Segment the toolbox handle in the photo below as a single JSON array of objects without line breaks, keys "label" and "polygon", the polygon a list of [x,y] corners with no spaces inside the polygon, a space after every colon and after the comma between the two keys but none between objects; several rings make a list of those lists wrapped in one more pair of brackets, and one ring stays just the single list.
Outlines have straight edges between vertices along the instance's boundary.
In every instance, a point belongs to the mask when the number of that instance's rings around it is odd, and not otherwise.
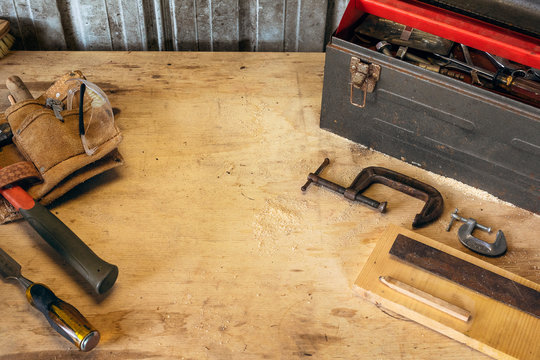
[{"label": "toolbox handle", "polygon": [[350,104],[352,105],[360,108],[364,108],[366,104],[367,90],[368,89],[364,89],[363,92],[363,102],[362,104],[356,103],[353,99],[353,95],[355,86],[352,81],[351,83],[350,81]]}]

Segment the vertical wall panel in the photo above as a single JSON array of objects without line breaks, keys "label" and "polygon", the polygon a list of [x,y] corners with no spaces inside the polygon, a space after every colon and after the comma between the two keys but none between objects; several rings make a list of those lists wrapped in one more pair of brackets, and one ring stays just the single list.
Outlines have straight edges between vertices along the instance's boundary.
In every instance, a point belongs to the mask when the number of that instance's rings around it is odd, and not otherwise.
[{"label": "vertical wall panel", "polygon": [[297,31],[297,42],[298,46],[296,51],[323,51],[324,47],[325,31],[327,15],[328,1],[316,1],[300,0],[299,9],[299,28]]},{"label": "vertical wall panel", "polygon": [[142,33],[145,29],[144,22],[144,17],[140,16],[139,10],[139,6],[131,0],[106,0],[111,41],[113,50],[144,50],[146,46],[145,38]]},{"label": "vertical wall panel", "polygon": [[239,43],[239,19],[238,0],[211,0],[212,26],[213,51],[239,51]]},{"label": "vertical wall panel", "polygon": [[257,31],[258,17],[258,5],[260,0],[241,0],[239,3],[239,51],[258,51],[258,35]]},{"label": "vertical wall panel", "polygon": [[34,26],[33,27],[32,13],[28,4],[26,0],[13,0],[18,21],[18,26],[23,42],[24,48],[30,50],[39,50],[39,46]]},{"label": "vertical wall panel", "polygon": [[41,50],[141,50],[250,51],[322,51],[329,36],[336,27],[348,0],[127,0],[2,0],[0,4],[0,17],[10,20],[18,49]]},{"label": "vertical wall panel", "polygon": [[81,32],[83,32],[85,49],[88,50],[112,50],[112,44],[107,9],[106,5],[104,0],[95,0],[91,2],[88,2],[84,0],[77,0],[77,6],[73,8],[74,11],[71,15],[79,18]]},{"label": "vertical wall panel", "polygon": [[145,41],[143,45],[144,50],[148,50],[155,51],[162,50],[163,45],[160,42],[160,36],[159,32],[160,22],[161,18],[156,18],[156,12],[160,12],[160,5],[159,0],[156,1],[152,0],[141,0],[139,12],[144,21],[144,31],[145,35],[144,37]]},{"label": "vertical wall panel", "polygon": [[71,1],[65,0],[59,0],[56,5],[59,10],[58,16],[62,18],[61,22],[64,27],[64,33],[67,37],[66,43],[69,44],[68,48],[72,50],[113,50],[109,25],[109,19],[106,4],[104,0],[94,0],[89,2],[84,0],[75,0]]},{"label": "vertical wall panel", "polygon": [[284,47],[284,42],[285,6],[285,0],[258,0],[257,31],[258,46],[256,51],[283,51]]},{"label": "vertical wall panel", "polygon": [[300,12],[301,0],[287,0],[285,8],[284,29],[284,46],[283,50],[289,52],[293,52],[298,51],[298,40],[297,42],[298,33],[297,32],[300,21]]},{"label": "vertical wall panel", "polygon": [[171,0],[172,27],[173,45],[173,49],[177,51],[182,50],[198,50],[198,40],[196,18],[196,4],[195,0]]},{"label": "vertical wall panel", "polygon": [[27,0],[26,3],[34,32],[36,35],[37,45],[37,49],[43,49],[66,50],[66,45],[58,10],[55,4],[45,0]]},{"label": "vertical wall panel", "polygon": [[342,16],[349,2],[348,0],[328,0],[327,21],[326,20],[325,37],[324,43],[325,47],[329,41],[331,36],[338,26]]},{"label": "vertical wall panel", "polygon": [[214,50],[213,46],[212,11],[211,12],[212,4],[212,0],[195,0],[196,19],[196,26],[198,37],[198,51],[212,51]]}]

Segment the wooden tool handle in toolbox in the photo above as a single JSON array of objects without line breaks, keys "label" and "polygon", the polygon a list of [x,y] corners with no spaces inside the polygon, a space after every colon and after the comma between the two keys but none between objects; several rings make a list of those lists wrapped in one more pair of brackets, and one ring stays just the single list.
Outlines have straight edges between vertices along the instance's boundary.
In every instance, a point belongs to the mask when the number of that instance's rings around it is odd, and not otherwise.
[{"label": "wooden tool handle in toolbox", "polygon": [[511,93],[523,99],[529,100],[536,104],[540,104],[540,83],[533,81],[517,77],[514,77],[510,85],[509,89]]},{"label": "wooden tool handle in toolbox", "polygon": [[10,76],[6,81],[6,86],[10,92],[16,102],[24,100],[33,99],[32,95],[22,80],[17,76]]}]

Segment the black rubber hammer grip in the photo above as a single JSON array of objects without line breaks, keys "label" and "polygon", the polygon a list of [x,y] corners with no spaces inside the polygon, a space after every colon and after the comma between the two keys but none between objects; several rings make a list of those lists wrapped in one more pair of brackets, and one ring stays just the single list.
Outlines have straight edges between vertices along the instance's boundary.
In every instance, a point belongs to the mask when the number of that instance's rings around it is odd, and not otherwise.
[{"label": "black rubber hammer grip", "polygon": [[116,280],[118,275],[118,266],[107,263],[98,256],[74,233],[59,219],[46,208],[38,202],[34,202],[34,206],[29,209],[19,208],[21,214],[41,236],[51,246],[89,283],[97,294],[102,294],[108,291],[112,287]]}]

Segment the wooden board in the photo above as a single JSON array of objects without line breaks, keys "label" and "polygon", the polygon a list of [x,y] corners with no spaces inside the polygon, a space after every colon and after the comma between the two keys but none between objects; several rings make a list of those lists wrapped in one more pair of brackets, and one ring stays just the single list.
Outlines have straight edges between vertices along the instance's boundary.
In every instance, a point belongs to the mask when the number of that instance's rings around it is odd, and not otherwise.
[{"label": "wooden board", "polygon": [[0,336],[0,356],[0,360],[99,359],[324,359],[487,360],[488,356],[410,321],[397,321],[368,302],[359,300],[350,288],[385,228],[391,223],[408,228],[424,202],[376,184],[366,195],[389,204],[384,215],[314,185],[304,193],[299,189],[326,156],[332,160],[322,176],[348,186],[365,166],[384,166],[435,186],[444,197],[445,211],[441,219],[417,232],[458,249],[463,249],[456,236],[457,227],[447,234],[444,230],[456,206],[463,215],[505,232],[509,246],[508,254],[489,262],[540,283],[539,216],[499,201],[480,191],[370,150],[319,128],[324,54],[295,53],[95,52],[14,52],[0,60],[0,104],[4,110],[8,105],[6,88],[2,84],[9,75],[19,74],[35,97],[43,92],[56,77],[77,68],[107,93],[125,140],[119,145],[126,164],[84,183],[50,208],[99,255],[120,267],[119,280],[108,297],[96,298],[78,282],[24,221],[0,227],[0,246],[20,263],[25,277],[49,285],[59,296],[73,304],[103,333],[100,344],[90,354],[78,354],[67,341],[56,334],[37,310],[31,309],[17,284],[0,282]]},{"label": "wooden board", "polygon": [[[507,305],[456,283],[435,275],[401,260],[389,253],[398,235],[404,235],[426,245],[532,289],[540,292],[540,285],[532,282],[486,262],[413,232],[391,225],[378,242],[355,283],[355,291],[367,300],[411,319],[432,329],[496,358],[515,359],[540,359],[540,318]],[[466,322],[388,287],[379,280],[381,276],[394,278],[444,301],[470,312],[472,317]],[[460,269],[456,267],[455,272],[459,273]],[[516,290],[508,288],[509,292]]]}]

